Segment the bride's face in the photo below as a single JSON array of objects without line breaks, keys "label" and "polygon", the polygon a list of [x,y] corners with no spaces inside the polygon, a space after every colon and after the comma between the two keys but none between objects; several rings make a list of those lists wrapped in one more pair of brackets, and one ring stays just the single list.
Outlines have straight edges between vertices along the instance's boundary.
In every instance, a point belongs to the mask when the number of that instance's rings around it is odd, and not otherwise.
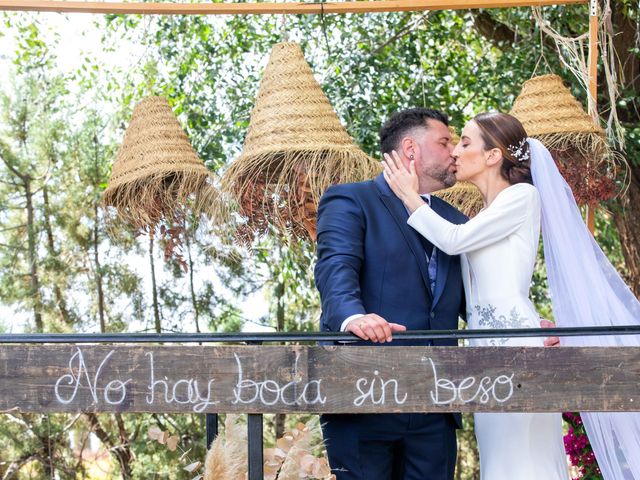
[{"label": "bride's face", "polygon": [[480,128],[472,119],[466,124],[461,133],[460,141],[455,148],[452,154],[455,160],[456,169],[456,181],[472,181],[480,176],[487,168],[486,160],[487,158],[487,153],[484,149],[484,143],[482,139]]}]

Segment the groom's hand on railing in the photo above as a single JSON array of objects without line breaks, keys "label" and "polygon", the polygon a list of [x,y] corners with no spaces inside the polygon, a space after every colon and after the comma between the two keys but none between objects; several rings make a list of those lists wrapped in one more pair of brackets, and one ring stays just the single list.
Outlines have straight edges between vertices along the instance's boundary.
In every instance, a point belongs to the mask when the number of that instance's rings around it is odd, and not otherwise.
[{"label": "groom's hand on railing", "polygon": [[406,331],[406,327],[402,325],[388,322],[383,318],[375,314],[367,314],[352,320],[348,323],[345,330],[354,334],[364,340],[369,340],[376,343],[392,342],[392,332]]},{"label": "groom's hand on railing", "polygon": [[[545,347],[556,346],[560,346],[560,338],[556,336],[551,336],[553,337],[549,337],[544,340],[544,345]],[[541,328],[551,328],[556,327],[554,323],[546,319],[541,319],[540,324]]]}]

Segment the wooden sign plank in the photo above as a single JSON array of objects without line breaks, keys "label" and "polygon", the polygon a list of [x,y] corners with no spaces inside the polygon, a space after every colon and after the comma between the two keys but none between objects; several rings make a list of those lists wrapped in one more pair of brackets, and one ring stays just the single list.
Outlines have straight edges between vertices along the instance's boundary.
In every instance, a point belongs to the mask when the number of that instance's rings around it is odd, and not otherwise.
[{"label": "wooden sign plank", "polygon": [[28,412],[206,412],[283,413],[296,412],[341,413],[463,411],[545,412],[576,411],[640,411],[640,348],[630,347],[597,348],[464,347],[246,346],[205,346],[13,345],[0,347],[0,411],[17,410]]},{"label": "wooden sign plank", "polygon": [[504,8],[530,6],[541,6],[565,4],[584,4],[588,0],[467,0],[463,1],[449,0],[388,0],[366,1],[328,2],[323,3],[289,2],[280,3],[265,2],[186,3],[160,2],[110,2],[51,0],[0,0],[0,10],[81,13],[122,14],[206,14],[228,15],[267,14],[332,14],[405,11],[446,10],[487,8]]}]

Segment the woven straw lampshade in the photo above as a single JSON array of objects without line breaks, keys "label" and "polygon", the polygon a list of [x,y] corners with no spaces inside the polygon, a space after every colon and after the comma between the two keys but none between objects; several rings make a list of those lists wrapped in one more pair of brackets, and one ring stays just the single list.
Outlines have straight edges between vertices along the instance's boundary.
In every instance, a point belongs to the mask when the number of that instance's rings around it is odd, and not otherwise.
[{"label": "woven straw lampshade", "polygon": [[176,213],[189,204],[196,210],[209,206],[216,196],[210,173],[194,150],[165,98],[153,96],[141,101],[134,109],[130,124],[125,133],[123,142],[118,151],[108,186],[103,195],[103,204],[115,207],[118,217],[131,225],[137,230],[152,229],[163,221],[171,223]]},{"label": "woven straw lampshade", "polygon": [[280,233],[306,239],[315,239],[315,219],[319,200],[323,192],[332,184],[359,181],[372,177],[381,171],[379,163],[363,152],[349,136],[315,78],[298,44],[286,42],[274,45],[263,76],[241,155],[230,165],[222,180],[223,191],[234,199],[245,222],[238,230],[239,237],[247,241],[274,228]]},{"label": "woven straw lampshade", "polygon": [[453,125],[449,125],[448,128],[451,135],[451,141],[453,145],[457,145],[459,143],[460,139],[456,129]]},{"label": "woven straw lampshade", "polygon": [[483,207],[483,200],[478,188],[469,182],[463,181],[455,183],[452,187],[434,192],[434,195],[451,204],[470,218],[474,217]]},{"label": "woven straw lampshade", "polygon": [[[468,182],[458,182],[452,187],[434,192],[434,195],[448,202],[457,208],[469,217],[475,216],[483,207],[483,200],[479,190],[476,186]],[[455,146],[460,139],[454,127],[449,125],[449,129],[452,135],[452,142]]]},{"label": "woven straw lampshade", "polygon": [[[521,121],[529,135],[538,139],[545,138],[549,143],[545,146],[555,146],[557,142],[564,142],[583,143],[589,138],[593,136],[604,140],[605,132],[595,124],[591,116],[585,112],[582,106],[563,83],[562,78],[554,74],[549,74],[532,78],[524,83],[521,92],[515,101],[510,113]],[[568,134],[575,134],[572,141]],[[587,143],[586,148],[591,148]]]},{"label": "woven straw lampshade", "polygon": [[614,180],[619,160],[609,147],[605,139],[605,133],[584,110],[558,75],[550,74],[532,78],[524,83],[520,94],[516,99],[510,113],[521,121],[529,136],[539,139],[552,153],[561,172],[571,187],[578,203],[589,204],[610,198],[616,193]]}]

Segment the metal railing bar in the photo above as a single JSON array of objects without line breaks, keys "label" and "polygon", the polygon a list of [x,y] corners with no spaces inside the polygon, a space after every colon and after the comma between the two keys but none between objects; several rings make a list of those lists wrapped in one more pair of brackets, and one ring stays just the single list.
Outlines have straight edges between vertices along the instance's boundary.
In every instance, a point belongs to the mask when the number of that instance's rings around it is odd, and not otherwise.
[{"label": "metal railing bar", "polygon": [[264,480],[263,470],[263,414],[248,414],[247,422],[248,434],[248,480]]},{"label": "metal railing bar", "polygon": [[[349,333],[331,332],[276,332],[242,333],[233,332],[229,333],[168,333],[164,334],[146,333],[123,333],[103,334],[93,333],[51,334],[47,333],[39,334],[0,334],[0,344],[86,343],[192,343],[201,342],[206,343],[277,342],[353,342],[357,340],[355,336]],[[640,335],[640,325],[624,325],[618,326],[567,328],[548,328],[453,330],[416,330],[394,333],[394,338],[400,340],[455,339],[493,338],[536,337],[558,336],[560,337],[577,336],[620,335]]]},{"label": "metal railing bar", "polygon": [[205,418],[206,432],[206,446],[208,450],[211,446],[211,445],[215,439],[218,435],[218,414],[207,413]]}]

